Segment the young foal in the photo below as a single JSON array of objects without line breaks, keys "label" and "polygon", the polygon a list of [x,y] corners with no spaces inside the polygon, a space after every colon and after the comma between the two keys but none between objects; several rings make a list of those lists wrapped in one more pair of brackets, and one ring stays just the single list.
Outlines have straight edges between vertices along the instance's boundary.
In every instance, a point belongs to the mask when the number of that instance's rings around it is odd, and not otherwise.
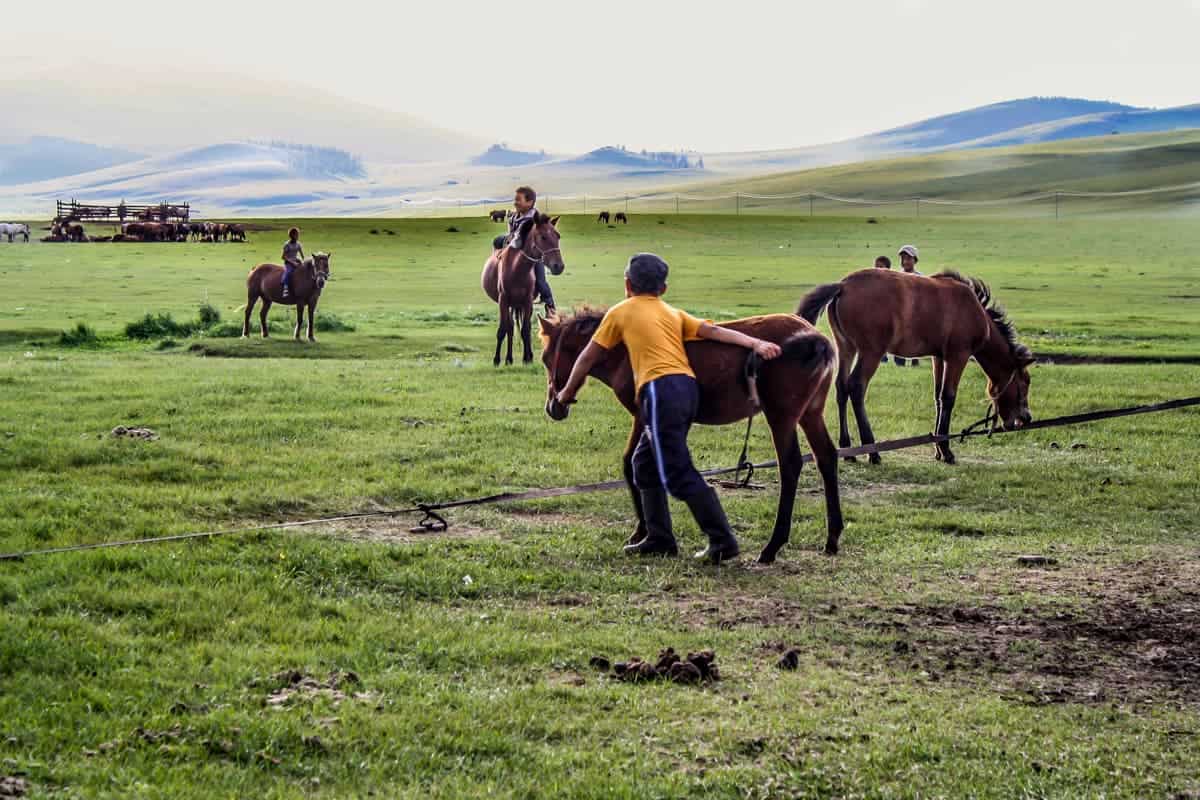
[{"label": "young foal", "polygon": [[[835,352],[831,342],[803,320],[793,315],[774,314],[741,320],[721,325],[782,345],[784,355],[760,365],[754,388],[746,384],[746,352],[734,346],[707,341],[689,342],[685,348],[700,385],[701,402],[697,422],[707,425],[723,425],[743,420],[761,409],[769,425],[779,462],[781,484],[776,521],[770,541],[759,556],[759,563],[771,563],[789,538],[797,484],[803,461],[797,434],[797,423],[804,431],[822,476],[826,505],[827,529],[825,553],[836,554],[843,525],[838,489],[836,449],[824,423],[824,407],[833,376]],[[544,363],[548,373],[547,413],[555,420],[565,419],[570,410],[552,401],[567,381],[574,364],[603,318],[603,310],[585,309],[567,318],[540,319]],[[632,456],[643,430],[636,402],[633,373],[624,345],[609,350],[606,360],[592,370],[591,376],[608,385],[635,420],[624,455],[624,475],[631,492],[639,526],[629,541],[635,544],[647,535],[639,493],[634,486]],[[755,406],[756,394],[762,409]]]},{"label": "young foal", "polygon": [[536,218],[525,222],[519,235],[523,244],[520,250],[508,246],[493,252],[485,264],[481,277],[481,285],[486,294],[499,305],[499,318],[494,365],[499,367],[502,343],[507,339],[507,364],[513,364],[513,340],[515,327],[519,324],[523,346],[523,363],[531,363],[534,359],[531,338],[531,324],[535,291],[534,267],[540,260],[553,275],[562,274],[564,265],[559,245],[560,237],[556,227],[559,218],[539,214]]},{"label": "young foal", "polygon": [[[959,381],[968,360],[973,356],[988,377],[988,393],[995,416],[1009,431],[1033,420],[1027,403],[1031,378],[1027,367],[1035,360],[1029,349],[1017,341],[1016,332],[1003,309],[993,303],[987,284],[949,271],[926,277],[871,268],[852,273],[839,282],[816,287],[802,299],[797,313],[814,324],[826,305],[839,351],[839,368],[837,384],[841,448],[851,444],[847,420],[847,399],[852,401],[861,439],[865,445],[875,441],[865,408],[865,395],[871,379],[885,352],[905,357],[932,356],[936,412],[935,433],[948,436]],[[951,465],[956,460],[947,441],[936,444],[935,457]],[[871,454],[870,463],[880,463],[879,454]]]},{"label": "young foal", "polygon": [[248,299],[245,309],[242,337],[249,337],[251,313],[257,301],[261,298],[262,306],[260,317],[262,338],[268,338],[268,313],[272,304],[276,302],[286,305],[295,305],[297,309],[297,320],[294,335],[295,340],[300,340],[306,306],[308,311],[307,339],[311,342],[316,342],[314,333],[315,311],[322,291],[330,275],[330,253],[318,252],[304,261],[302,266],[294,271],[290,280],[290,292],[286,299],[282,294],[283,266],[269,263],[259,264],[249,274],[247,280]]}]

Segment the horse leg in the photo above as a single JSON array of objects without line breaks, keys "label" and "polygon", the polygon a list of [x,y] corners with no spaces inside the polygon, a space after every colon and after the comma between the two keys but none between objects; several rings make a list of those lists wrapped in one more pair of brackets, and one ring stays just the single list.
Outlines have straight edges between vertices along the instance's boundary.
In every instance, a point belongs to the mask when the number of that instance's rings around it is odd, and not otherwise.
[{"label": "horse leg", "polygon": [[771,538],[758,557],[758,563],[769,564],[774,562],[779,550],[789,541],[797,486],[803,462],[803,457],[797,441],[796,426],[797,418],[789,413],[785,416],[768,420],[779,466],[780,488],[776,519]]},{"label": "horse leg", "polygon": [[258,299],[258,294],[253,290],[249,290],[244,315],[244,321],[242,333],[242,338],[248,338],[250,330],[250,321],[253,309]]},{"label": "horse leg", "polygon": [[[839,429],[839,447],[848,448],[852,445],[847,415],[847,404],[849,397],[850,376],[856,352],[852,344],[840,337],[835,335],[837,340],[839,361],[837,375],[835,381],[836,402],[838,407]],[[856,461],[855,456],[847,457],[846,461]]]},{"label": "horse leg", "polygon": [[270,298],[264,295],[262,298],[262,307],[260,313],[260,321],[262,338],[269,338],[268,319],[268,313],[272,304]]},{"label": "horse leg", "polygon": [[513,352],[514,341],[516,330],[516,309],[511,309],[507,321],[507,338],[506,365],[511,365],[514,363]]},{"label": "horse leg", "polygon": [[[968,356],[946,358],[940,389],[939,402],[941,407],[940,424],[935,433],[945,436],[949,435],[951,417],[955,403],[958,383],[965,368]],[[948,465],[953,465],[956,461],[948,441],[940,445],[941,460]]]},{"label": "horse leg", "polygon": [[532,303],[521,309],[521,334],[523,345],[523,364],[533,363],[534,357],[531,340]]},{"label": "horse leg", "polygon": [[511,322],[511,313],[506,299],[502,295],[499,301],[499,315],[498,326],[496,336],[496,348],[493,363],[497,368],[501,362],[501,350],[505,336],[507,327]]},{"label": "horse leg", "polygon": [[298,302],[296,307],[297,319],[293,337],[295,341],[299,341],[301,337],[301,332],[304,319],[304,304]]},{"label": "horse leg", "polygon": [[315,333],[315,311],[318,301],[316,297],[308,303],[308,320],[307,337],[309,342],[316,342]]},{"label": "horse leg", "polygon": [[640,491],[636,486],[634,481],[633,454],[643,434],[644,426],[640,418],[636,414],[623,459],[623,474],[632,499],[637,521],[637,526],[627,541],[627,545],[636,545],[646,538],[648,531]]},{"label": "horse leg", "polygon": [[[943,406],[942,401],[942,385],[944,376],[945,360],[936,355],[931,358],[933,373],[933,388],[935,404],[935,424],[933,430],[935,434],[940,434],[942,429]],[[942,443],[938,442],[934,446],[935,460],[942,461],[944,456]]]},{"label": "horse leg", "polygon": [[826,505],[827,537],[824,553],[828,555],[837,555],[840,536],[844,525],[841,509],[838,477],[837,450],[834,446],[824,421],[823,410],[819,404],[810,404],[799,421],[808,441],[822,479]]},{"label": "horse leg", "polygon": [[[865,406],[865,396],[870,381],[879,365],[883,352],[859,352],[859,359],[850,376],[849,385],[850,400],[853,406],[861,443],[867,445],[875,443],[875,438],[868,419]],[[879,453],[870,453],[868,462],[876,465],[882,463]]]}]

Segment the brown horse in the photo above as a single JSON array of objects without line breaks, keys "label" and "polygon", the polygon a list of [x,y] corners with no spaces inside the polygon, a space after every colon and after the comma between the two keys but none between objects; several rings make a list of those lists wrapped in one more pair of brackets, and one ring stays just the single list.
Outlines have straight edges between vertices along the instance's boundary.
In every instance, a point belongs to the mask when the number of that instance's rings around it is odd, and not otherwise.
[{"label": "brown horse", "polygon": [[504,222],[508,211],[501,209],[499,210],[492,210],[489,215],[490,221],[493,222]]},{"label": "brown horse", "polygon": [[525,221],[519,233],[523,245],[520,250],[508,246],[493,252],[485,264],[481,277],[482,288],[491,299],[499,304],[499,318],[494,365],[499,366],[502,343],[507,339],[506,364],[513,364],[513,340],[515,328],[519,324],[523,345],[523,363],[531,363],[534,359],[531,338],[531,325],[535,288],[534,267],[540,260],[553,275],[560,275],[565,268],[560,249],[560,235],[556,227],[559,218],[538,214],[536,218]]},{"label": "brown horse", "polygon": [[[781,481],[777,515],[771,539],[759,556],[759,563],[771,563],[789,538],[797,484],[803,461],[796,430],[799,423],[811,447],[823,481],[827,523],[826,554],[836,554],[843,525],[838,487],[836,450],[823,419],[824,407],[833,378],[836,355],[833,344],[804,320],[793,315],[775,314],[722,323],[724,327],[780,344],[784,354],[759,366],[756,377],[747,373],[747,350],[711,341],[687,342],[686,350],[700,385],[701,402],[697,422],[707,425],[724,425],[744,420],[761,409],[770,428],[779,463]],[[544,362],[548,375],[547,414],[554,419],[565,419],[570,410],[558,404],[555,396],[566,383],[575,363],[604,316],[601,310],[585,309],[567,318],[540,319]],[[639,523],[629,543],[643,540],[647,531],[640,496],[633,483],[632,454],[644,431],[636,401],[634,377],[625,346],[613,347],[590,374],[610,387],[634,420],[624,457],[624,472]]]},{"label": "brown horse", "polygon": [[[1028,401],[1031,379],[1028,368],[1035,360],[1029,349],[1018,342],[1015,329],[1002,308],[993,303],[989,288],[982,281],[947,271],[929,277],[877,269],[866,269],[852,273],[839,282],[816,287],[802,299],[797,313],[814,324],[826,305],[839,351],[837,390],[841,447],[851,446],[847,417],[847,398],[853,405],[862,444],[876,441],[865,410],[865,392],[883,355],[888,352],[904,357],[932,356],[936,413],[935,434],[948,435],[959,382],[968,360],[973,357],[986,374],[993,416],[1009,431],[1032,421]],[[952,465],[956,460],[947,441],[935,446],[935,457]],[[879,454],[870,455],[871,463],[880,463]]]},{"label": "brown horse", "polygon": [[627,215],[623,212],[617,212],[614,217],[614,222],[618,222],[624,224],[628,224],[628,219]]},{"label": "brown horse", "polygon": [[268,338],[268,312],[273,303],[296,306],[298,315],[293,339],[299,341],[304,320],[304,309],[308,309],[307,339],[311,342],[316,342],[314,333],[315,311],[322,291],[330,277],[330,253],[316,252],[292,272],[289,283],[290,292],[287,298],[282,297],[282,280],[286,269],[282,266],[270,263],[259,264],[249,274],[247,280],[248,299],[246,304],[242,337],[249,337],[251,313],[257,301],[261,298],[262,306],[260,317],[262,338]]},{"label": "brown horse", "polygon": [[604,223],[606,224],[610,222],[610,212],[606,210],[600,212],[597,218],[597,223]]}]

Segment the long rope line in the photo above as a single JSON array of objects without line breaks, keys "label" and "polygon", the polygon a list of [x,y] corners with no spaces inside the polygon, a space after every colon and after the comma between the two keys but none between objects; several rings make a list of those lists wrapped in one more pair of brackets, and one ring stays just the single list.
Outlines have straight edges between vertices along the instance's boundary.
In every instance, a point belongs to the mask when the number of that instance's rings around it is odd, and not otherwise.
[{"label": "long rope line", "polygon": [[[411,507],[370,512],[362,512],[298,521],[107,542],[100,542],[0,554],[0,561],[14,561],[35,556],[211,538],[230,535],[274,531],[362,519],[423,513],[428,517],[440,519],[435,512],[454,508],[535,500],[613,490],[627,486],[623,479],[596,483],[495,494],[483,497],[458,499],[440,503],[418,504]],[[1143,405],[1068,415],[1034,422],[1013,430],[977,430],[978,422],[956,434],[947,435],[929,434],[839,449],[837,453],[838,458],[893,451],[942,442],[996,434],[1015,433],[1078,424],[1106,419],[1165,411],[1200,405],[1200,396]],[[737,466],[703,470],[700,475],[708,477],[739,473],[748,467],[752,470],[777,468],[777,461],[748,464],[743,457]],[[803,463],[813,462],[813,453],[804,453]]]}]

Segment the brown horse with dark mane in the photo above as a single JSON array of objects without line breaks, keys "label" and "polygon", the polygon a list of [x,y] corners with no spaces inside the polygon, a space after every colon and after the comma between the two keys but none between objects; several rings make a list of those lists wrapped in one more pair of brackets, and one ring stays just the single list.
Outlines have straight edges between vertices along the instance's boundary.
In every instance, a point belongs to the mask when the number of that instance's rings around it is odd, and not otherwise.
[{"label": "brown horse with dark mane", "polygon": [[507,246],[493,252],[485,264],[481,277],[482,288],[489,297],[500,306],[494,365],[499,366],[502,345],[507,337],[507,364],[513,364],[513,341],[515,328],[519,325],[523,346],[523,363],[530,363],[534,360],[531,337],[531,324],[535,292],[534,266],[541,261],[553,276],[561,274],[565,270],[560,247],[560,235],[556,227],[559,218],[538,214],[536,218],[525,221],[518,233],[523,246],[519,249]]},{"label": "brown horse with dark mane", "polygon": [[[770,541],[759,555],[759,563],[771,563],[789,539],[797,484],[803,462],[796,427],[803,429],[823,480],[827,523],[826,554],[836,554],[843,525],[837,477],[837,454],[824,420],[824,407],[833,378],[836,355],[833,344],[804,320],[794,315],[774,314],[725,323],[721,326],[781,345],[783,355],[749,370],[745,349],[710,341],[687,342],[686,351],[700,386],[701,402],[696,422],[707,425],[724,425],[746,419],[761,410],[770,428],[779,463],[781,485],[776,520]],[[603,319],[603,310],[583,309],[573,316],[540,320],[544,363],[548,373],[547,413],[556,420],[565,419],[570,410],[554,401],[559,390],[565,385],[576,361]],[[640,496],[633,483],[633,453],[644,429],[637,407],[634,378],[626,347],[613,347],[590,374],[608,386],[635,420],[624,455],[624,477],[630,489],[638,523],[629,543],[639,542],[648,534]]]},{"label": "brown horse with dark mane", "polygon": [[[839,282],[816,287],[802,299],[797,313],[814,324],[826,305],[839,352],[837,388],[841,447],[851,446],[847,417],[847,400],[851,401],[863,445],[876,441],[864,408],[867,388],[885,352],[904,357],[932,356],[936,413],[935,434],[948,435],[959,382],[968,360],[973,357],[987,375],[992,417],[1010,431],[1032,421],[1028,401],[1031,379],[1028,367],[1036,360],[1028,348],[1018,342],[1016,330],[1003,309],[994,303],[986,283],[949,270],[929,277],[877,269],[854,271]],[[951,465],[956,460],[947,441],[936,444],[935,457]],[[880,463],[879,454],[871,454],[870,463]]]},{"label": "brown horse with dark mane", "polygon": [[597,223],[604,223],[606,224],[610,222],[610,212],[606,210],[600,212],[597,218]]},{"label": "brown horse with dark mane", "polygon": [[304,320],[305,307],[308,311],[307,339],[311,342],[316,342],[314,333],[315,311],[322,291],[330,277],[330,253],[317,252],[303,262],[301,266],[292,272],[289,283],[289,295],[284,299],[282,292],[282,284],[285,268],[279,264],[266,263],[260,264],[251,271],[247,279],[248,298],[244,314],[243,337],[249,337],[251,313],[257,301],[262,300],[260,318],[262,338],[268,338],[268,312],[273,303],[296,306],[297,316],[294,339],[299,341]]}]

